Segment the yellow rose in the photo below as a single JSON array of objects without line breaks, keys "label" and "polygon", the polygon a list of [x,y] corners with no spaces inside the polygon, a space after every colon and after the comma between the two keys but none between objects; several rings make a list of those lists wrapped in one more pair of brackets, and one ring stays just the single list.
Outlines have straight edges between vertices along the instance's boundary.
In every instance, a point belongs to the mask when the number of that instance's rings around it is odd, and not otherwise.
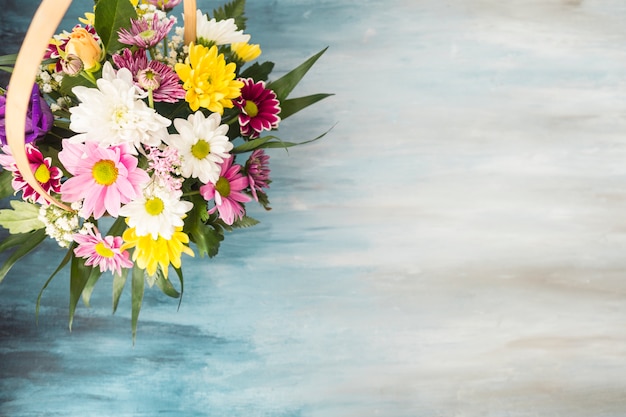
[{"label": "yellow rose", "polygon": [[94,71],[98,70],[100,66],[99,62],[102,56],[102,51],[98,43],[94,38],[92,34],[82,27],[78,27],[73,29],[65,48],[65,53],[75,55],[79,57],[83,63],[85,71]]}]

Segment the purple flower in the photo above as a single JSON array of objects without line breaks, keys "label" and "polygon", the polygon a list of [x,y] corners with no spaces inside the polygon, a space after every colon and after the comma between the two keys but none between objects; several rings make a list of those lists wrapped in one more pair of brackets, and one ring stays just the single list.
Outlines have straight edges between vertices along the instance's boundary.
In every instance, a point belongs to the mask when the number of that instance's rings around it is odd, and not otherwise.
[{"label": "purple flower", "polygon": [[[53,122],[53,117],[52,112],[45,100],[40,94],[37,84],[34,84],[31,94],[30,101],[26,117],[25,128],[25,143],[30,143],[45,136],[47,132],[51,129]],[[7,144],[6,137],[5,121],[6,103],[6,96],[0,94],[0,142],[3,146]]]},{"label": "purple flower", "polygon": [[113,55],[113,60],[118,69],[127,68],[132,74],[136,85],[143,89],[145,85],[139,82],[141,76],[145,75],[143,71],[149,69],[157,75],[159,85],[153,92],[153,100],[159,102],[168,102],[173,103],[185,98],[185,91],[180,83],[180,79],[177,75],[170,67],[163,63],[155,60],[148,61],[145,49],[139,49],[132,53],[128,48],[123,50],[121,54]]}]

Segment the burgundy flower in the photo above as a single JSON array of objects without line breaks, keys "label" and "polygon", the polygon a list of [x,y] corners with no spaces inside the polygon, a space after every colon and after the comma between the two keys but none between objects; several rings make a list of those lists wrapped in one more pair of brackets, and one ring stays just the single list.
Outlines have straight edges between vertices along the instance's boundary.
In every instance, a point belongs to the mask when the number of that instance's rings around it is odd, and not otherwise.
[{"label": "burgundy flower", "polygon": [[[51,129],[53,122],[53,116],[50,108],[40,93],[37,84],[34,84],[31,94],[29,105],[26,117],[25,130],[25,142],[30,143],[45,136],[47,132]],[[7,144],[6,137],[5,123],[6,99],[5,95],[0,95],[0,142],[3,146]]]},{"label": "burgundy flower", "polygon": [[[36,147],[31,144],[26,144],[25,149],[31,169],[36,179],[47,193],[53,192],[58,193],[60,190],[63,173],[58,167],[52,165],[52,157],[45,157]],[[13,173],[12,186],[16,193],[22,190],[22,199],[48,205],[47,200],[41,195],[29,184],[24,179],[16,164],[8,146],[1,146],[4,153],[0,153],[0,164],[2,168]]]},{"label": "burgundy flower", "polygon": [[239,80],[245,83],[241,90],[241,96],[237,99],[233,101],[236,107],[240,109],[239,122],[242,135],[251,138],[257,138],[262,131],[276,129],[280,120],[279,114],[281,110],[278,100],[274,91],[265,88],[265,83],[262,81],[255,83],[253,79],[249,78]]},{"label": "burgundy flower", "polygon": [[266,154],[263,149],[256,149],[250,156],[245,166],[245,170],[249,181],[249,185],[254,199],[258,201],[257,191],[264,192],[264,189],[269,188],[269,184],[271,181],[269,177],[270,172],[269,165],[269,155]]}]

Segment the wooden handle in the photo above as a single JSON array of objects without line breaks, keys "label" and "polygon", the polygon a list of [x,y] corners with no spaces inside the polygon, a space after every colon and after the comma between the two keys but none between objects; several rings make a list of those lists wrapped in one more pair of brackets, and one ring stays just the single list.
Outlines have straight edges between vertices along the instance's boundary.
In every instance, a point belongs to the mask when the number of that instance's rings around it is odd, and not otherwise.
[{"label": "wooden handle", "polygon": [[[49,202],[67,210],[72,210],[69,206],[57,200],[44,190],[32,172],[25,149],[25,123],[31,91],[40,65],[50,41],[73,0],[43,0],[34,15],[18,54],[7,92],[5,122],[7,142],[19,171],[26,182]],[[196,12],[196,0],[184,0],[184,10],[185,30],[184,37],[186,45],[195,40]]]},{"label": "wooden handle", "polygon": [[184,0],[184,43],[187,45],[192,42],[195,42],[196,38],[196,0]]},{"label": "wooden handle", "polygon": [[67,210],[71,210],[68,206],[56,200],[47,193],[35,178],[30,166],[25,149],[25,125],[30,93],[32,90],[39,67],[51,38],[70,5],[72,0],[43,0],[35,14],[30,25],[18,54],[7,92],[5,120],[5,124],[7,141],[18,169],[26,182],[49,202]]}]

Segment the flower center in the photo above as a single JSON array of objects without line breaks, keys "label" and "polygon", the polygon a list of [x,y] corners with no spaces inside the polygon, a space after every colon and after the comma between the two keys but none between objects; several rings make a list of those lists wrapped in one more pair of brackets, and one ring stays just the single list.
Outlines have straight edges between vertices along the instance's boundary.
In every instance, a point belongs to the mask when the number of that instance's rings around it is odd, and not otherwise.
[{"label": "flower center", "polygon": [[127,107],[122,105],[123,106],[117,106],[114,111],[113,114],[113,120],[114,120],[116,124],[120,125],[125,122],[126,122],[127,117],[128,109]]},{"label": "flower center", "polygon": [[95,181],[100,185],[108,186],[112,184],[116,181],[118,174],[118,170],[115,166],[115,163],[111,160],[100,160],[93,165],[92,171],[92,175]]},{"label": "flower center", "polygon": [[227,197],[230,195],[231,189],[229,181],[224,177],[220,177],[215,185],[215,190],[223,197]]},{"label": "flower center", "polygon": [[51,174],[48,168],[45,164],[40,164],[38,168],[36,170],[34,174],[35,177],[37,181],[43,184],[47,183],[50,180]]},{"label": "flower center", "polygon": [[256,104],[251,100],[247,100],[245,106],[244,105],[244,110],[247,115],[251,117],[256,117],[258,113],[258,108]]},{"label": "flower center", "polygon": [[153,216],[156,216],[162,213],[164,209],[164,205],[162,200],[158,197],[155,197],[148,199],[145,204],[145,208],[147,213]]},{"label": "flower center", "polygon": [[114,257],[115,253],[102,242],[98,242],[95,246],[94,248],[97,254],[101,256],[106,258],[110,258]]},{"label": "flower center", "polygon": [[139,34],[139,37],[144,40],[150,40],[153,38],[154,38],[156,32],[153,30],[149,29],[144,31]]},{"label": "flower center", "polygon": [[191,148],[191,152],[193,156],[197,159],[201,160],[205,158],[210,152],[210,144],[206,141],[203,139],[199,139]]}]

